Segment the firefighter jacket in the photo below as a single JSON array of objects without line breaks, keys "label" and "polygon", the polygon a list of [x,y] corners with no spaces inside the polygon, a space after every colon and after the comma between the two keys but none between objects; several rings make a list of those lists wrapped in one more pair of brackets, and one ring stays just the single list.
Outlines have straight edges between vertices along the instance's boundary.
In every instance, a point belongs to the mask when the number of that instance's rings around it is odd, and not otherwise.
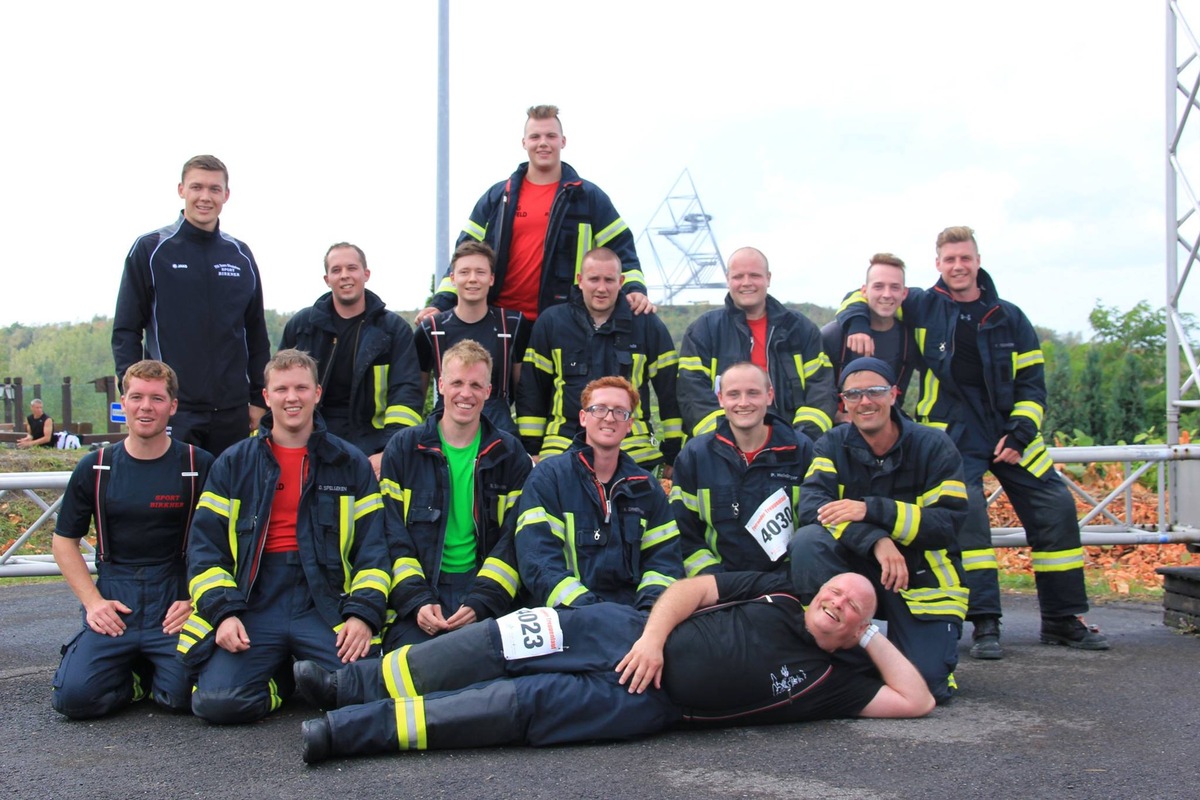
[{"label": "firefighter jacket", "polygon": [[798,435],[786,422],[769,413],[764,424],[770,427],[770,439],[749,465],[737,446],[728,422],[721,418],[715,432],[690,439],[676,461],[670,498],[672,510],[681,534],[685,569],[688,576],[734,571],[768,572],[786,563],[786,553],[772,559],[754,534],[747,527],[758,509],[777,492],[783,492],[788,501],[779,511],[785,515],[788,531],[798,528],[796,511],[800,496],[800,486],[812,458],[812,443],[806,436]]},{"label": "firefighter jacket", "polygon": [[[903,402],[909,384],[914,374],[920,367],[920,360],[912,333],[905,323],[897,321],[896,326],[901,351],[895,354],[895,358],[888,361],[897,376],[895,385],[899,391],[899,402]],[[835,318],[820,329],[824,351],[829,356],[834,372],[834,387],[841,386],[841,369],[848,363],[859,356],[846,346],[846,339],[849,334]],[[878,342],[878,337],[889,335],[885,332],[866,330],[865,332]],[[875,356],[880,357],[879,348],[877,343]]]},{"label": "firefighter jacket", "polygon": [[565,454],[541,461],[532,471],[521,496],[515,541],[521,580],[535,602],[549,606],[580,606],[603,602],[617,602],[647,611],[665,588],[683,576],[679,533],[660,483],[624,453],[608,489],[594,474],[592,448],[584,443],[582,434]]},{"label": "firefighter jacket", "polygon": [[[807,318],[786,308],[777,299],[767,296],[768,339],[766,345],[769,372],[775,394],[772,410],[814,441],[830,428],[836,408],[836,393],[831,362],[823,349],[819,329]],[[727,293],[724,308],[705,313],[688,327],[679,351],[678,397],[686,435],[698,435],[716,430],[717,418],[723,414],[716,397],[720,374],[731,365],[750,360],[751,334],[744,312],[737,308]]]},{"label": "firefighter jacket", "polygon": [[405,319],[385,308],[383,301],[371,291],[365,290],[366,308],[365,317],[354,342],[338,342],[331,291],[323,295],[310,307],[297,312],[286,325],[280,341],[280,349],[296,348],[307,352],[318,360],[322,389],[326,390],[336,352],[340,348],[353,347],[353,379],[350,389],[349,423],[353,434],[347,440],[369,455],[381,452],[391,437],[402,428],[419,424],[424,403],[412,331]]},{"label": "firefighter jacket", "polygon": [[[570,165],[563,161],[561,179],[552,204],[544,247],[538,307],[539,313],[549,307],[567,301],[572,286],[577,283],[583,257],[590,249],[603,246],[613,250],[621,261],[626,290],[645,294],[645,281],[637,255],[634,237],[606,194],[596,185],[580,178]],[[520,189],[528,169],[527,161],[520,165],[510,178],[493,185],[477,202],[456,243],[473,240],[486,242],[496,253],[495,280],[488,296],[488,305],[496,305],[506,277],[513,221]],[[444,311],[456,305],[456,292],[451,279],[452,269],[448,268],[430,304]]]},{"label": "firefighter jacket", "polygon": [[[1000,299],[990,276],[980,268],[976,282],[991,306],[979,322],[977,338],[986,388],[987,409],[970,410],[953,377],[951,367],[959,309],[941,278],[931,290],[910,289],[901,309],[904,321],[912,327],[924,367],[916,410],[917,421],[945,430],[957,444],[961,442],[974,413],[990,414],[996,440],[1008,434],[1007,445],[1023,453],[1020,465],[1039,478],[1054,465],[1041,435],[1046,399],[1043,353],[1035,329],[1017,305]],[[838,313],[838,320],[848,325],[848,333],[865,332],[869,312],[861,292],[854,292],[844,301]]]},{"label": "firefighter jacket", "polygon": [[900,437],[887,453],[877,457],[853,424],[839,425],[817,442],[811,465],[801,491],[799,514],[801,525],[817,524],[817,512],[823,505],[839,499],[860,500],[866,504],[865,520],[826,527],[835,539],[857,555],[874,563],[873,545],[883,537],[890,537],[904,557],[909,575],[908,588],[900,592],[914,616],[966,618],[968,591],[961,581],[962,570],[956,534],[967,516],[967,499],[961,455],[944,432],[909,421],[893,405],[890,418],[900,426]]},{"label": "firefighter jacket", "polygon": [[[449,466],[442,449],[438,426],[443,414],[439,410],[419,427],[407,429],[392,439],[384,453],[380,484],[384,499],[386,533],[393,566],[389,607],[401,619],[425,605],[439,602],[437,588],[452,497]],[[486,418],[481,418],[481,437],[474,470],[474,494],[476,579],[463,604],[472,608],[479,619],[503,615],[511,605],[520,585],[512,536],[516,518],[516,506],[532,462],[515,437],[494,427]]]},{"label": "firefighter jacket", "polygon": [[[298,555],[316,610],[335,632],[353,614],[379,632],[383,626],[389,586],[387,546],[383,524],[383,502],[368,458],[345,441],[327,434],[318,416],[308,443],[307,476],[302,487],[296,525]],[[265,415],[257,436],[244,440],[222,454],[213,465],[193,519],[188,547],[188,586],[194,610],[181,633],[178,648],[186,663],[200,664],[209,656],[215,643],[214,629],[227,617],[238,615],[254,605],[254,588],[266,542],[268,522],[281,469],[270,448],[272,415]]]},{"label": "firefighter jacket", "polygon": [[[611,317],[596,330],[578,288],[573,289],[570,302],[547,309],[534,324],[517,393],[517,427],[528,452],[543,456],[560,454],[569,448],[579,428],[580,395],[589,381],[606,376],[624,376],[637,390],[641,398],[630,432],[621,446],[639,465],[650,466],[664,460],[671,465],[684,440],[676,393],[678,356],[670,333],[657,314],[633,314],[623,295],[617,299]],[[648,388],[652,383],[657,400],[662,428],[661,449],[653,434]]]}]

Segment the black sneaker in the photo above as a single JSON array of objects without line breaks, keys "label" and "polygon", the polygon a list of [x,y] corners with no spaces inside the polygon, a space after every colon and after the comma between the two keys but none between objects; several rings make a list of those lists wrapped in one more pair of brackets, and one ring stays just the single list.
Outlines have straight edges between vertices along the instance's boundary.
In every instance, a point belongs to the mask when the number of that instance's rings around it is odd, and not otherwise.
[{"label": "black sneaker", "polygon": [[308,764],[314,764],[322,762],[330,757],[332,748],[331,735],[328,721],[323,717],[302,722],[302,734],[304,742],[303,757],[304,762]]},{"label": "black sneaker", "polygon": [[1040,641],[1045,644],[1062,645],[1083,650],[1106,650],[1110,648],[1108,640],[1100,633],[1098,627],[1086,625],[1081,617],[1069,616],[1067,617],[1042,617]]},{"label": "black sneaker", "polygon": [[325,669],[315,661],[301,660],[293,664],[293,674],[298,693],[309,703],[322,710],[337,709],[337,674]]},{"label": "black sneaker", "polygon": [[979,618],[974,621],[973,644],[969,651],[969,655],[974,659],[985,660],[997,660],[1002,659],[1004,654],[1000,642],[1000,618],[993,616]]}]

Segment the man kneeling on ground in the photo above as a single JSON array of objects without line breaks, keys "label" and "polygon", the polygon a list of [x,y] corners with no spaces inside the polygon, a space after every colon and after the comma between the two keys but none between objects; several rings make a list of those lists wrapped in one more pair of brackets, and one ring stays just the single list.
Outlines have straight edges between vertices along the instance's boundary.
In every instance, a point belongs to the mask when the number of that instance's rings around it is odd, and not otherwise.
[{"label": "man kneeling on ground", "polygon": [[[581,607],[529,609],[455,631],[431,641],[389,653],[381,662],[358,662],[332,673],[307,660],[295,664],[296,687],[312,704],[337,710],[303,724],[304,760],[312,764],[331,757],[396,751],[526,744],[538,746],[599,739],[625,739],[661,731],[680,721],[728,725],[776,723],[840,717],[918,717],[929,713],[935,702],[919,672],[870,623],[876,602],[873,587],[864,576],[847,573],[829,579],[805,609],[790,593],[786,577],[746,572],[697,577],[675,583],[660,597],[649,616],[622,604],[604,603]],[[838,652],[862,647],[874,670],[853,654]]]}]

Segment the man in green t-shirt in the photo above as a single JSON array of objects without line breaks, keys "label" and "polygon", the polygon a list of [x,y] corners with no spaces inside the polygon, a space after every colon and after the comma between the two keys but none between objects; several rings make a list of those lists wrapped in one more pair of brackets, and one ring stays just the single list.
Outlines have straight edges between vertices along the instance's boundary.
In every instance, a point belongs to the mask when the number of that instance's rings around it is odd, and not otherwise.
[{"label": "man in green t-shirt", "polygon": [[454,345],[443,355],[438,387],[445,404],[421,425],[403,430],[391,439],[384,453],[380,481],[385,503],[386,527],[393,566],[388,629],[383,642],[389,651],[486,618],[504,615],[512,604],[519,585],[513,541],[514,510],[532,463],[519,441],[481,416],[491,389],[492,357],[484,347],[469,338]]}]

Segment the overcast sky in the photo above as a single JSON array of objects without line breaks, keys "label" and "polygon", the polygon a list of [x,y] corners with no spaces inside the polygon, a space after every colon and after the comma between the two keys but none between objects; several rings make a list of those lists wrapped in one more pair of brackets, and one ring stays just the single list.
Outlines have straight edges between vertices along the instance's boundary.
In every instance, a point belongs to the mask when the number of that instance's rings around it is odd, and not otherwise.
[{"label": "overcast sky", "polygon": [[[869,254],[886,249],[906,259],[914,286],[933,283],[934,237],[945,225],[971,224],[1001,295],[1020,304],[1037,325],[1087,334],[1087,315],[1097,298],[1125,309],[1143,298],[1160,307],[1164,302],[1164,6],[1159,2],[855,3],[706,2],[507,3],[451,0],[451,237],[456,235],[478,195],[525,159],[519,143],[527,105],[559,104],[567,142],[563,159],[606,190],[635,234],[643,230],[683,169],[689,169],[723,254],[748,243],[768,253],[778,298],[836,305],[845,290],[859,285]],[[329,243],[349,239],[365,249],[372,269],[370,285],[395,310],[423,304],[435,265],[436,1],[374,3],[67,3],[23,3],[6,9],[0,60],[4,81],[8,189],[0,193],[11,262],[0,295],[0,322],[44,323],[112,315],[123,258],[136,237],[175,219],[180,165],[193,154],[212,152],[229,165],[231,193],[221,228],[249,243],[262,269],[267,307],[291,312],[323,293],[321,258]],[[653,255],[640,247],[644,268],[654,281]]]}]

